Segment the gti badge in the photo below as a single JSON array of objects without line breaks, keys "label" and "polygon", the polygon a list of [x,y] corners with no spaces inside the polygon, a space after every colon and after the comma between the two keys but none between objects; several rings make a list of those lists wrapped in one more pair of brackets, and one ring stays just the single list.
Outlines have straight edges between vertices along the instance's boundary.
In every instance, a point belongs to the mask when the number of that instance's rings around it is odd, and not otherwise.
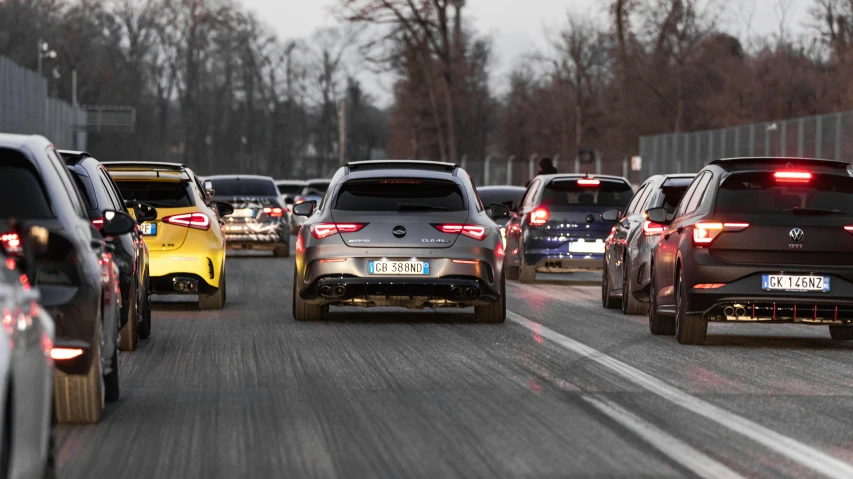
[{"label": "gti badge", "polygon": [[405,228],[402,226],[395,226],[392,231],[393,235],[397,238],[401,238],[405,236],[407,232]]},{"label": "gti badge", "polygon": [[804,232],[802,229],[798,228],[794,228],[789,232],[789,236],[792,241],[796,243],[801,243],[804,237]]}]

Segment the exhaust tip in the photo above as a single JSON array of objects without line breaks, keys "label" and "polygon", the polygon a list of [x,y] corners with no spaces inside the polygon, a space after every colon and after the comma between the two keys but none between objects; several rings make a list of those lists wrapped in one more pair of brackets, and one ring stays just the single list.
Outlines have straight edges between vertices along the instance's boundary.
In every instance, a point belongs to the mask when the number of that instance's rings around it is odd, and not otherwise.
[{"label": "exhaust tip", "polygon": [[478,297],[479,295],[479,291],[477,288],[469,287],[466,291],[466,297],[470,299],[474,299]]},{"label": "exhaust tip", "polygon": [[736,308],[735,309],[735,314],[738,318],[739,317],[745,316],[746,312],[744,307],[740,307],[740,306]]},{"label": "exhaust tip", "polygon": [[346,287],[342,285],[336,285],[333,289],[334,296],[338,297],[342,297],[345,295],[346,291]]},{"label": "exhaust tip", "polygon": [[319,288],[319,294],[323,297],[329,297],[332,293],[332,289],[329,285],[324,285]]},{"label": "exhaust tip", "polygon": [[463,288],[459,287],[453,287],[451,291],[451,296],[454,298],[460,298],[464,296],[464,292]]},{"label": "exhaust tip", "polygon": [[723,310],[723,314],[730,317],[735,315],[735,311],[733,307],[731,306],[726,306]]}]

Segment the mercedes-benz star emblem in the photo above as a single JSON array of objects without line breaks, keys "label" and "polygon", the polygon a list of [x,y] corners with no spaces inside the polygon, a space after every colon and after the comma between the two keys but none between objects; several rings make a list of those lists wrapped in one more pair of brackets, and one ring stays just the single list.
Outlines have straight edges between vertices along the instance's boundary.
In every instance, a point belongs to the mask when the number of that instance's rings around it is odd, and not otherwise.
[{"label": "mercedes-benz star emblem", "polygon": [[790,239],[796,243],[800,243],[803,240],[804,236],[804,232],[802,229],[798,228],[793,228],[789,233],[789,235]]},{"label": "mercedes-benz star emblem", "polygon": [[405,236],[407,232],[405,228],[402,226],[395,226],[392,231],[393,235],[397,238],[401,238]]}]

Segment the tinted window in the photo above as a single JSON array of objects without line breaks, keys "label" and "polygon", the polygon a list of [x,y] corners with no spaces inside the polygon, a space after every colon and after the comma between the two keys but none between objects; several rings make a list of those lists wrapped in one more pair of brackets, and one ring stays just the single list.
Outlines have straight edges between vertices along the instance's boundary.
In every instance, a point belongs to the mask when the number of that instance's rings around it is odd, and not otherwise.
[{"label": "tinted window", "polygon": [[222,178],[218,179],[211,179],[216,196],[278,196],[278,191],[272,180],[252,178]]},{"label": "tinted window", "polygon": [[484,205],[491,205],[492,203],[503,204],[511,203],[512,208],[518,206],[525,192],[523,189],[512,189],[490,188],[482,188],[477,190]]},{"label": "tinted window", "polygon": [[33,166],[16,152],[8,150],[0,150],[0,218],[6,219],[10,218],[41,219],[54,217],[50,204]]},{"label": "tinted window", "polygon": [[354,180],[343,184],[337,197],[334,208],[339,210],[358,211],[461,211],[465,209],[462,193],[459,186],[455,182],[445,181],[421,180],[404,180],[384,179],[382,180]]},{"label": "tinted window", "polygon": [[117,184],[123,198],[131,199],[135,201],[145,203],[155,207],[185,207],[194,205],[190,188],[188,183],[182,182],[127,181],[119,181]]},{"label": "tinted window", "polygon": [[69,167],[75,185],[80,192],[86,208],[91,209],[96,208],[98,204],[92,184],[89,178],[80,174]]},{"label": "tinted window", "polygon": [[536,179],[528,188],[526,193],[522,201],[523,201],[522,206],[527,207],[532,206],[535,198],[537,189],[541,183],[541,180]]},{"label": "tinted window", "polygon": [[300,193],[304,185],[294,184],[281,184],[276,186],[280,194],[287,195],[295,195]]},{"label": "tinted window", "polygon": [[808,183],[798,184],[778,183],[771,172],[737,173],[726,178],[718,191],[715,210],[715,214],[747,214],[780,215],[790,214],[797,208],[808,214],[827,214],[836,213],[853,214],[853,178],[841,176],[816,174]]},{"label": "tinted window", "polygon": [[78,191],[71,178],[71,174],[68,170],[64,162],[56,151],[52,147],[46,151],[50,163],[54,167],[67,194],[68,199],[77,213],[82,218],[87,218],[87,214],[84,208],[83,200],[79,191]]},{"label": "tinted window", "polygon": [[672,214],[684,195],[689,185],[679,186],[668,186],[665,184],[660,190],[660,195],[658,198],[658,206],[663,206],[666,210],[667,214]]},{"label": "tinted window", "polygon": [[639,201],[642,196],[646,193],[647,189],[651,187],[651,184],[644,184],[639,190],[633,197],[625,212],[625,216],[632,214],[639,213],[639,210],[642,206]]},{"label": "tinted window", "polygon": [[306,196],[310,195],[317,196],[324,196],[330,185],[330,181],[312,181],[302,188],[301,195]]},{"label": "tinted window", "polygon": [[702,178],[705,173],[704,172],[699,174],[694,180],[688,188],[678,205],[675,215],[676,218],[682,216],[690,200]]},{"label": "tinted window", "polygon": [[580,186],[577,179],[555,179],[548,183],[543,192],[541,204],[545,206],[588,206],[623,207],[628,204],[633,196],[633,191],[627,183],[620,181],[613,181],[601,180],[599,186]]},{"label": "tinted window", "polygon": [[707,171],[702,177],[685,211],[685,214],[691,214],[696,211],[696,210],[701,203],[713,175]]}]

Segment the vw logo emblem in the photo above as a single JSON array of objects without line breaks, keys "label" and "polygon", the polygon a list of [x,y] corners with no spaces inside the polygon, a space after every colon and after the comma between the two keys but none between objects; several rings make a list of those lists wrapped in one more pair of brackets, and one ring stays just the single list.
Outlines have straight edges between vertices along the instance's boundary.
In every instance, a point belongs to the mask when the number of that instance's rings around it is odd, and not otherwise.
[{"label": "vw logo emblem", "polygon": [[393,235],[397,238],[401,238],[405,236],[407,232],[405,228],[402,226],[395,226],[392,231]]},{"label": "vw logo emblem", "polygon": [[802,229],[798,228],[793,228],[789,233],[789,235],[790,239],[796,243],[800,243],[803,240],[804,236],[804,232]]}]

